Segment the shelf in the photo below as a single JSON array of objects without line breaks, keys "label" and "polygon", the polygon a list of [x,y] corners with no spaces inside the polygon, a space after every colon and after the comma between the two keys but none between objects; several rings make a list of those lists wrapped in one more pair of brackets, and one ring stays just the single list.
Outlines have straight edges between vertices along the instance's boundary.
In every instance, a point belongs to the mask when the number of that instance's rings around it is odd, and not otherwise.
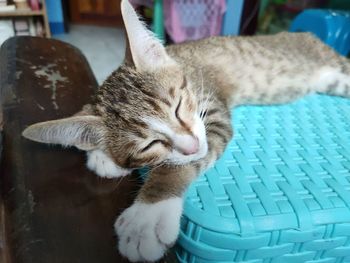
[{"label": "shelf", "polygon": [[50,38],[51,36],[48,18],[46,11],[46,6],[45,1],[42,1],[40,10],[36,11],[30,9],[20,10],[22,9],[18,9],[11,11],[0,11],[0,18],[9,18],[22,17],[26,17],[41,16],[43,20],[43,25],[45,29],[45,31],[46,37]]},{"label": "shelf", "polygon": [[40,16],[44,15],[44,14],[43,10],[36,11],[30,10],[14,10],[12,11],[0,11],[0,17],[7,17],[24,16]]}]

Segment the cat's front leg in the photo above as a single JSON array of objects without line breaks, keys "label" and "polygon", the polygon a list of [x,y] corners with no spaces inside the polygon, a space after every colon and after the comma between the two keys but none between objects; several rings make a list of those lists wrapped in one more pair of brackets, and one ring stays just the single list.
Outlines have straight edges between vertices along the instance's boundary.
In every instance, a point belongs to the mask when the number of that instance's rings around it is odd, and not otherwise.
[{"label": "cat's front leg", "polygon": [[180,219],[182,212],[182,205],[183,201],[181,197],[170,197],[170,198],[154,203],[148,203],[141,201],[136,201],[132,206],[125,210],[115,223],[116,232],[119,238],[119,250],[121,254],[133,262],[144,261],[155,261],[161,258],[168,248],[174,244],[178,235],[180,227]]},{"label": "cat's front leg", "polygon": [[87,152],[87,162],[86,164],[89,169],[97,174],[98,176],[106,178],[116,178],[120,177],[125,176],[131,173],[133,171],[130,169],[126,169],[122,168],[115,164],[115,162],[107,155],[101,150],[95,149],[97,150],[92,150]]},{"label": "cat's front leg", "polygon": [[127,209],[120,215],[115,224],[115,228],[119,241],[119,250],[121,254],[133,262],[144,261],[155,261],[161,258],[167,250],[170,247],[175,243],[180,229],[180,218],[182,213],[183,197],[182,197],[184,190],[196,175],[197,171],[195,167],[182,167],[161,167],[151,171],[134,204]]}]

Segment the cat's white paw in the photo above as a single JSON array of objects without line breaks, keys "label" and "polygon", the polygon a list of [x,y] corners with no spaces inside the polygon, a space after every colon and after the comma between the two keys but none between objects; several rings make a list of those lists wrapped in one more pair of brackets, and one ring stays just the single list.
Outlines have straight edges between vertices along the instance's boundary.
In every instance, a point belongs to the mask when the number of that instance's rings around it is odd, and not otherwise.
[{"label": "cat's white paw", "polygon": [[98,176],[108,178],[115,178],[124,176],[131,173],[131,170],[121,168],[114,163],[103,151],[99,150],[93,150],[88,152],[87,153],[87,166],[91,171],[95,172]]},{"label": "cat's white paw", "polygon": [[140,202],[136,202],[122,213],[117,220],[115,224],[115,229],[119,239],[119,250],[121,254],[133,262],[142,261],[155,261],[161,258],[164,254],[169,246],[173,245],[177,238],[180,226],[180,219],[182,212],[182,199],[177,197],[161,201],[156,203],[150,204]]}]

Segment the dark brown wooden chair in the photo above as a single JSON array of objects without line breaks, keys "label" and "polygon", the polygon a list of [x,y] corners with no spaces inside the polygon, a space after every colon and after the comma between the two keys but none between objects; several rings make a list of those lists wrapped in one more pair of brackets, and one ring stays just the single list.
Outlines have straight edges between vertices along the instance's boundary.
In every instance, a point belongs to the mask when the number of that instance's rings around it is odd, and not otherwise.
[{"label": "dark brown wooden chair", "polygon": [[[89,102],[92,94],[97,87],[97,82],[86,60],[79,50],[61,41],[30,37],[16,37],[8,40],[2,45],[0,52],[0,96],[3,114],[2,147],[1,161],[0,244],[0,262],[13,263],[71,263],[75,262],[94,263],[128,262],[117,253],[113,224],[118,214],[130,205],[141,183],[136,174],[118,180],[101,179],[85,168],[85,153],[72,148],[64,149],[59,146],[50,146],[33,142],[21,137],[22,130],[31,123],[68,116],[80,110],[83,105]],[[163,262],[176,262],[172,253]]]}]

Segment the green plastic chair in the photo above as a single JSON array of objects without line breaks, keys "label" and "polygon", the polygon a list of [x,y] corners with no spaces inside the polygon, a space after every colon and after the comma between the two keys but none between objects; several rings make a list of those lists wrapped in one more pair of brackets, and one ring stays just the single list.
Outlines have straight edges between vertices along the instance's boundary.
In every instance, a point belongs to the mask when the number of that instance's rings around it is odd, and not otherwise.
[{"label": "green plastic chair", "polygon": [[159,37],[157,38],[161,39],[164,43],[165,39],[164,20],[163,9],[163,0],[154,0],[154,5],[153,24],[153,29],[154,33]]}]

